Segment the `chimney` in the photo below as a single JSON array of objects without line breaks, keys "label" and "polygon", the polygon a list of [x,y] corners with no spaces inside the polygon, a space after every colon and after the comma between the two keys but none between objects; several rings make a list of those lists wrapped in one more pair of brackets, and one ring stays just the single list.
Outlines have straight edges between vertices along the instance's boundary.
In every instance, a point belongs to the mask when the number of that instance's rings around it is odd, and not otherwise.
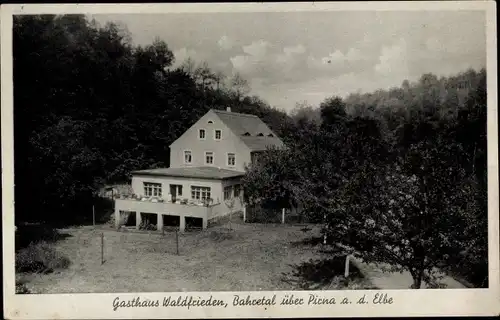
[{"label": "chimney", "polygon": [[227,107],[226,110],[227,112],[231,112],[231,107]]}]

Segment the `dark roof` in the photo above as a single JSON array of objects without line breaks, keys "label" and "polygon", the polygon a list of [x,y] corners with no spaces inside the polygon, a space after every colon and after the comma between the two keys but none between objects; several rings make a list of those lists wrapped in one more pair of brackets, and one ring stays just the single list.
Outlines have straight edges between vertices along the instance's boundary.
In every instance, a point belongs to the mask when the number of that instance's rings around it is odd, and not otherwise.
[{"label": "dark roof", "polygon": [[240,136],[241,139],[247,146],[249,148],[253,151],[261,151],[265,150],[269,147],[283,147],[284,145],[282,141],[279,138],[275,137],[265,137],[259,136],[261,137],[249,136]]},{"label": "dark roof", "polygon": [[235,134],[240,137],[243,142],[253,151],[265,150],[269,146],[282,147],[283,143],[271,129],[258,117],[254,115],[238,113],[212,109],[226,126]]},{"label": "dark roof", "polygon": [[242,135],[248,132],[250,135],[255,136],[260,133],[262,133],[266,135],[272,132],[264,122],[258,117],[254,115],[223,111],[219,110],[213,110],[224,123],[226,125],[237,135]]},{"label": "dark roof", "polygon": [[150,175],[159,176],[182,177],[194,178],[213,179],[228,179],[243,176],[245,173],[237,171],[224,169],[220,169],[216,167],[185,167],[183,168],[161,168],[142,170],[132,172],[133,175]]}]

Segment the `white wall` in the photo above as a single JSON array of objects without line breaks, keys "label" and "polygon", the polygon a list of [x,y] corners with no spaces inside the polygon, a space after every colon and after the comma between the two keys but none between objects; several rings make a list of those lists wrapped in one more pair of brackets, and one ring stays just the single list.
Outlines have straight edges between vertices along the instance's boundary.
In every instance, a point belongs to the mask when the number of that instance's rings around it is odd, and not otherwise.
[{"label": "white wall", "polygon": [[162,183],[162,197],[166,200],[170,190],[170,184],[182,185],[182,196],[178,196],[178,198],[185,199],[191,199],[191,186],[211,187],[211,196],[214,200],[214,204],[223,201],[223,190],[221,180],[201,179],[174,177],[151,176],[147,175],[136,175],[132,177],[132,187],[134,194],[144,195],[144,189],[143,182]]},{"label": "white wall", "polygon": [[[241,193],[243,196],[243,189],[242,191],[243,186],[241,182],[241,179],[229,179],[231,180],[226,180],[222,181],[222,192],[226,186],[233,186],[237,184],[241,185],[240,186]],[[234,197],[234,188],[233,190],[232,189],[233,193],[232,195],[234,199],[232,211],[234,212],[242,210],[243,206],[239,197]],[[227,212],[229,209],[228,204],[224,201],[222,201],[222,206],[223,204],[224,210],[222,211]]]},{"label": "white wall", "polygon": [[[246,145],[225,125],[213,111],[209,111],[170,146],[170,167],[174,168],[179,167],[189,167],[208,166],[205,163],[205,151],[212,151],[214,154],[214,161],[212,166],[217,167],[244,172],[245,166],[250,163],[250,151]],[[235,166],[227,166],[227,153],[236,153],[236,161]],[[184,150],[190,150],[192,154],[192,164],[184,164]],[[214,130],[219,129],[222,131],[221,140],[214,140]],[[199,129],[205,129],[206,135],[205,140],[199,140]],[[208,121],[214,122],[210,125]]]},{"label": "white wall", "polygon": [[169,203],[157,203],[146,201],[129,200],[121,199],[115,199],[115,210],[122,211],[129,211],[149,213],[155,213],[168,214],[176,216],[177,215],[183,217],[197,217],[207,219],[209,207],[192,205],[184,205]]}]

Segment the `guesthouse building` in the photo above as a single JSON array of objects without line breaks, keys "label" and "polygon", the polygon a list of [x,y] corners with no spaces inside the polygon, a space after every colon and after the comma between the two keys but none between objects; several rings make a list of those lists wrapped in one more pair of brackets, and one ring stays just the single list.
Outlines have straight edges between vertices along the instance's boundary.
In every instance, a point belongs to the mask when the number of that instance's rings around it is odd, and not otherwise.
[{"label": "guesthouse building", "polygon": [[211,109],[170,145],[170,167],[142,170],[132,172],[131,194],[119,196],[115,201],[115,224],[118,229],[129,220],[131,215],[135,220],[135,227],[140,228],[146,224],[161,231],[166,225],[178,227],[182,232],[187,224],[207,228],[210,223],[230,214],[243,210],[243,190],[241,182],[246,167],[257,160],[260,153],[271,147],[282,148],[284,143],[260,118],[254,115],[232,112],[228,107],[226,111]]}]

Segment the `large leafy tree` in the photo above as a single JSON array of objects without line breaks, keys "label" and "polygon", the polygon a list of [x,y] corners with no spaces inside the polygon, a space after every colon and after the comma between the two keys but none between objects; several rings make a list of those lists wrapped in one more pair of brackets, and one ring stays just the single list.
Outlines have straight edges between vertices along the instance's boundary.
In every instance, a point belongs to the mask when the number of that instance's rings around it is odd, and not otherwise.
[{"label": "large leafy tree", "polygon": [[258,204],[268,208],[291,208],[297,204],[288,185],[296,180],[297,168],[296,163],[293,159],[293,152],[288,149],[276,149],[272,148],[267,150],[259,157],[259,161],[253,164],[248,168],[247,172],[242,181],[244,189],[245,202],[251,205]]},{"label": "large leafy tree", "polygon": [[334,217],[337,234],[342,234],[338,228],[348,231],[349,236],[338,240],[352,249],[354,254],[369,262],[390,264],[392,271],[409,271],[413,278],[413,288],[420,288],[424,280],[428,284],[435,284],[436,276],[436,267],[440,266],[460,243],[459,234],[467,224],[463,214],[468,210],[471,195],[464,171],[459,165],[449,165],[463,155],[460,145],[439,138],[435,140],[424,140],[413,144],[391,165],[379,169],[371,179],[363,181],[363,185],[354,188],[358,195],[354,194],[344,215]]}]

